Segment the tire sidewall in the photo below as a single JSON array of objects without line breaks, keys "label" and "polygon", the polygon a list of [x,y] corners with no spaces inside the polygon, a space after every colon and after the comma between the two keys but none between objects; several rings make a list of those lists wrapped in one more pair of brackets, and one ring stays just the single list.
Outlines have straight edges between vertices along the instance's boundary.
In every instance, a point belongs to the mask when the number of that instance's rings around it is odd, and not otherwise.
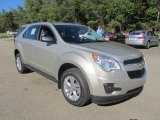
[{"label": "tire sidewall", "polygon": [[[73,68],[74,69],[69,69],[64,72],[61,78],[61,86],[62,92],[66,100],[71,104],[76,106],[80,106],[79,107],[84,105],[89,98],[90,97],[89,94],[89,90],[86,82],[85,81],[84,77],[83,76],[80,72],[80,71]],[[77,101],[73,101],[71,100],[65,95],[64,90],[64,81],[67,76],[72,76],[76,78],[79,83],[81,91],[80,97]]]},{"label": "tire sidewall", "polygon": [[146,47],[146,49],[149,49],[150,47],[150,42],[148,40]]},{"label": "tire sidewall", "polygon": [[[18,72],[21,73],[25,72],[24,71],[24,65],[20,54],[18,53],[15,58],[16,67]],[[17,64],[17,58],[19,57],[21,64],[21,70],[18,69]]]}]

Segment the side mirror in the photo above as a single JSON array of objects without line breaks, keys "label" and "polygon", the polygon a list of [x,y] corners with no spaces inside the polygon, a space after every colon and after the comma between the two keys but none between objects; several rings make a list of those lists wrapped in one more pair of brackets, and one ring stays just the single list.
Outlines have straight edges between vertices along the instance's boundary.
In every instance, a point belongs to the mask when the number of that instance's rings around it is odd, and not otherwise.
[{"label": "side mirror", "polygon": [[51,36],[41,36],[41,40],[44,42],[54,42],[55,41],[53,37]]}]

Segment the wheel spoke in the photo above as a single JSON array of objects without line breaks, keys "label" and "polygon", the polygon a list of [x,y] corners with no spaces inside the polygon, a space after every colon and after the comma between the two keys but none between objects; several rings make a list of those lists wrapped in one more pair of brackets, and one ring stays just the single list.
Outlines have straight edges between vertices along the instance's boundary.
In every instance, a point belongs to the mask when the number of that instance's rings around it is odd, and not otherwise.
[{"label": "wheel spoke", "polygon": [[78,96],[76,91],[73,91],[73,97],[75,101],[78,100],[79,96]]},{"label": "wheel spoke", "polygon": [[69,80],[65,80],[64,83],[65,86],[66,84],[66,87],[71,88],[71,84],[67,81]]},{"label": "wheel spoke", "polygon": [[21,62],[19,57],[17,57],[16,63],[17,61],[17,66],[18,70],[21,70],[22,68]]},{"label": "wheel spoke", "polygon": [[63,85],[64,90],[64,93],[68,99],[73,100],[71,101],[76,101],[80,98],[81,90],[78,80],[74,77],[69,75],[68,77],[67,75],[64,81],[64,87]]},{"label": "wheel spoke", "polygon": [[70,78],[70,83],[73,88],[74,84],[75,78],[71,76],[70,76],[69,80]]}]

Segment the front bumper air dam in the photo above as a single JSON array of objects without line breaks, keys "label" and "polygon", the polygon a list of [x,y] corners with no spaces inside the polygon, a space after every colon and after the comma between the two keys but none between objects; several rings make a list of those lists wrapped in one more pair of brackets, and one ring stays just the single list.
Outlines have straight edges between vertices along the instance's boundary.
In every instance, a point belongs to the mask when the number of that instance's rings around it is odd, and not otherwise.
[{"label": "front bumper air dam", "polygon": [[93,96],[92,94],[91,98],[92,102],[98,104],[107,104],[105,105],[109,104],[112,104],[120,102],[122,102],[131,98],[135,97],[141,93],[143,89],[143,86],[129,91],[125,94],[124,95],[110,96]]}]

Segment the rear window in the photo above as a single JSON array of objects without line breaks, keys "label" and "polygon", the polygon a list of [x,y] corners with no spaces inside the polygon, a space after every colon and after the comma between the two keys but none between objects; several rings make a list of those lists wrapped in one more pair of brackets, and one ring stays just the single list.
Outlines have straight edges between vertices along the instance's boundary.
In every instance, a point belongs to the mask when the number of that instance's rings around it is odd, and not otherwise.
[{"label": "rear window", "polygon": [[144,35],[145,33],[145,31],[134,31],[129,34],[130,35]]},{"label": "rear window", "polygon": [[21,27],[18,31],[16,35],[17,36],[27,27]]}]

